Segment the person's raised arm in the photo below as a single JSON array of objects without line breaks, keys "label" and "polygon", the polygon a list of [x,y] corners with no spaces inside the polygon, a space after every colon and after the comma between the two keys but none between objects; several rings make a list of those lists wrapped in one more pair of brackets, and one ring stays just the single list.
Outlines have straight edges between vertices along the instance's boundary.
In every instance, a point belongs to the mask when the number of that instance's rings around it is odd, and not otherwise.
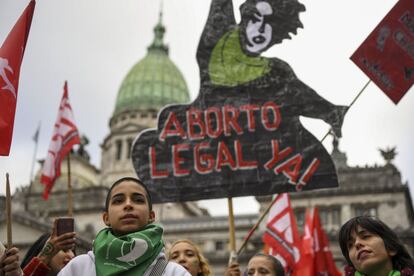
[{"label": "person's raised arm", "polygon": [[61,250],[65,251],[66,250],[73,250],[75,246],[75,237],[76,233],[74,232],[67,233],[57,236],[57,220],[55,220],[53,226],[52,233],[50,237],[45,244],[42,250],[39,254],[38,257],[44,264],[48,265],[53,257]]},{"label": "person's raised arm", "polygon": [[344,117],[349,107],[345,106],[335,105],[330,102],[321,96],[314,90],[298,78],[288,63],[278,59],[273,59],[274,66],[273,73],[278,75],[282,84],[286,83],[287,87],[284,97],[285,101],[291,103],[290,114],[296,116],[303,116],[322,120],[329,124],[337,138],[342,136],[341,130]]},{"label": "person's raised arm", "polygon": [[293,88],[292,95],[296,95],[295,99],[300,115],[313,118],[320,119],[324,121],[330,125],[336,137],[340,138],[342,135],[341,129],[345,115],[349,107],[345,106],[335,105],[330,102],[321,96],[314,90],[298,79],[296,77],[296,80],[292,81],[291,85]]},{"label": "person's raised arm", "polygon": [[59,236],[57,236],[57,220],[55,220],[53,226],[51,235],[44,245],[42,249],[37,256],[33,258],[24,266],[23,271],[25,276],[38,275],[45,275],[51,270],[50,264],[54,256],[61,250],[73,250],[75,246],[75,233],[73,232],[66,233]]},{"label": "person's raised arm", "polygon": [[222,36],[232,28],[236,24],[234,14],[232,0],[212,0],[211,2],[209,14],[200,39],[197,51],[197,59],[200,69],[201,70],[206,69],[210,56],[212,50]]}]

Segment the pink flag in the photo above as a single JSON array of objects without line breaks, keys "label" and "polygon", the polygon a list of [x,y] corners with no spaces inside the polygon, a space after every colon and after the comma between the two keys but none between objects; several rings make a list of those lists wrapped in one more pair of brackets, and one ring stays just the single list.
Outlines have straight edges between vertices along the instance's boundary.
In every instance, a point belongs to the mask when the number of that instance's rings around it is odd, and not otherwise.
[{"label": "pink flag", "polygon": [[289,194],[284,193],[278,195],[275,202],[270,211],[266,230],[263,236],[263,240],[269,249],[268,253],[280,260],[284,267],[286,272],[291,271],[300,260],[300,239],[293,211],[291,207]]},{"label": "pink flag", "polygon": [[35,6],[35,1],[32,0],[26,8],[7,37],[0,49],[0,155],[5,156],[9,155],[12,138],[17,99],[20,70],[26,44],[29,34],[33,14]]},{"label": "pink flag", "polygon": [[48,195],[52,188],[56,179],[60,176],[61,170],[61,162],[75,144],[80,144],[80,140],[77,128],[75,124],[73,113],[69,101],[68,95],[67,82],[65,82],[64,89],[64,93],[59,107],[58,116],[55,124],[53,133],[47,156],[42,168],[41,183],[45,185],[43,196],[44,199],[48,199]]}]

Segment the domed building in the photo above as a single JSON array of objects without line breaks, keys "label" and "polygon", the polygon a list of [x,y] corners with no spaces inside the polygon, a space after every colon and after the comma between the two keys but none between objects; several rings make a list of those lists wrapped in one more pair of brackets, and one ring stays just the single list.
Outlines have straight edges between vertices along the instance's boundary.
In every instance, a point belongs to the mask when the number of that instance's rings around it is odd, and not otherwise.
[{"label": "domed building", "polygon": [[[109,133],[104,139],[101,145],[102,153],[100,170],[89,162],[89,155],[85,149],[88,142],[87,137],[82,137],[81,145],[71,153],[70,158],[71,177],[73,200],[73,209],[76,231],[79,232],[80,251],[87,251],[96,232],[104,226],[101,215],[108,189],[114,181],[122,177],[129,176],[136,177],[131,160],[131,148],[133,141],[142,130],[156,126],[158,112],[164,105],[186,103],[190,101],[187,85],[182,74],[169,57],[168,47],[164,43],[165,28],[162,24],[162,14],[154,30],[154,40],[148,48],[147,55],[133,66],[123,81],[118,92],[114,110],[109,122]],[[56,181],[52,192],[47,201],[41,200],[44,186],[40,182],[40,170],[36,173],[35,180],[29,186],[21,189],[16,192],[13,199],[14,229],[19,229],[14,237],[23,255],[32,242],[44,232],[50,231],[51,222],[53,218],[67,215],[68,206],[67,191],[68,163],[66,158],[62,161],[61,170],[61,175]],[[153,206],[157,221],[162,222],[164,218],[179,219],[203,216],[208,216],[208,212],[200,207],[194,202],[174,203]],[[0,198],[0,205],[4,202],[4,198]],[[0,220],[4,218],[0,212]]]},{"label": "domed building", "polygon": [[[131,147],[134,140],[141,131],[148,128],[156,127],[158,111],[166,105],[171,104],[188,103],[190,99],[187,85],[182,74],[169,57],[169,49],[164,43],[165,28],[162,24],[162,13],[160,19],[154,30],[154,40],[148,48],[148,54],[133,66],[121,84],[117,97],[113,114],[109,121],[110,132],[105,138],[101,146],[102,148],[100,183],[105,186],[109,186],[116,180],[122,177],[129,176],[137,177],[131,161]],[[199,209],[195,203],[154,205],[154,209],[157,217],[161,220],[165,217],[179,218],[205,214],[205,210]]]},{"label": "domed building", "polygon": [[109,121],[110,133],[105,138],[102,144],[101,183],[105,185],[109,185],[122,176],[136,176],[131,160],[131,154],[130,150],[133,142],[139,132],[147,128],[151,128],[156,126],[157,116],[158,111],[164,106],[168,104],[186,103],[190,101],[187,85],[180,71],[170,59],[168,55],[168,47],[164,44],[163,40],[165,29],[161,22],[161,15],[160,20],[154,29],[155,36],[153,42],[148,48],[148,53],[144,58],[133,66],[123,81],[119,90],[115,105],[115,109],[112,116]]}]

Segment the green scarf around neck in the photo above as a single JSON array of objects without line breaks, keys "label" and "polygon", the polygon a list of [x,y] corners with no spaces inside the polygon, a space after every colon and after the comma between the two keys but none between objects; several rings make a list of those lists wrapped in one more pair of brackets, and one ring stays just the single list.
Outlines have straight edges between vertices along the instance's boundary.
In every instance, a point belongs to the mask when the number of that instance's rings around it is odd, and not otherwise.
[{"label": "green scarf around neck", "polygon": [[230,31],[221,38],[215,46],[212,52],[209,64],[208,70],[211,82],[216,85],[220,85],[234,87],[243,84],[261,77],[270,72],[271,68],[269,63],[269,59],[258,56],[249,56],[244,53],[240,43],[240,38],[239,29],[237,28]]},{"label": "green scarf around neck", "polygon": [[150,265],[157,257],[164,247],[162,236],[163,230],[160,226],[153,224],[148,224],[145,228],[139,231],[117,237],[113,235],[111,228],[105,228],[99,232],[93,244],[93,250],[95,257],[96,276],[123,275],[143,275]]},{"label": "green scarf around neck", "polygon": [[[401,275],[399,271],[393,270],[387,275],[390,276],[399,276]],[[365,275],[359,272],[357,270],[354,275],[357,276],[363,276]]]}]

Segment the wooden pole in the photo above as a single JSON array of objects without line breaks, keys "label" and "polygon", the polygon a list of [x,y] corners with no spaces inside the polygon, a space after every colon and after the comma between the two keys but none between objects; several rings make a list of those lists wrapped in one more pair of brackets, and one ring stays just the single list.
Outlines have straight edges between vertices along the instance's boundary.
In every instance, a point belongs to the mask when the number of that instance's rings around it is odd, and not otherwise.
[{"label": "wooden pole", "polygon": [[[242,245],[238,251],[237,250],[237,254],[241,254],[242,251],[256,229],[257,229],[261,222],[270,210],[272,205],[274,204],[275,199],[274,199],[259,218],[257,223],[253,226],[244,240]],[[348,107],[348,111],[354,104],[365,90],[370,83],[372,81],[369,79],[368,81],[363,87],[352,101]],[[320,141],[322,143],[327,137],[330,134],[331,130],[331,128],[326,134]]]},{"label": "wooden pole", "polygon": [[6,209],[7,229],[7,247],[8,249],[12,248],[12,225],[11,206],[11,195],[10,190],[9,175],[10,174],[6,173]]},{"label": "wooden pole", "polygon": [[229,236],[230,254],[231,256],[234,255],[234,254],[236,250],[235,233],[234,219],[233,208],[233,204],[232,199],[230,196],[228,199],[229,221]]},{"label": "wooden pole", "polygon": [[68,217],[73,217],[73,198],[72,193],[71,176],[70,158],[70,151],[67,156],[67,160],[68,178]]},{"label": "wooden pole", "polygon": [[255,224],[251,229],[244,239],[242,244],[239,249],[238,248],[237,255],[238,255],[242,252],[245,247],[253,234],[259,226],[260,224],[268,213],[273,205],[276,201],[277,196],[275,196],[272,202],[271,202]]},{"label": "wooden pole", "polygon": [[25,195],[26,198],[24,206],[26,212],[27,210],[28,212],[28,205],[29,207],[28,201],[29,203],[29,198],[33,184],[34,180],[33,179],[35,163],[36,163],[36,159],[38,144],[39,137],[40,133],[40,129],[41,123],[39,122],[37,130],[35,135],[36,136],[32,137],[37,139],[34,139],[35,145],[32,162],[31,169],[30,173],[29,186]]},{"label": "wooden pole", "polygon": [[[34,169],[36,161],[36,157],[37,153],[39,136],[40,131],[40,127],[41,125],[39,121],[38,129],[37,127],[36,133],[34,137],[35,146],[34,149],[33,155],[31,168],[30,173],[29,183],[32,185],[34,172]],[[30,185],[29,190],[31,187]]]},{"label": "wooden pole", "polygon": [[368,81],[363,87],[357,95],[350,104],[348,108],[348,110],[349,110],[361,95],[365,90],[370,83],[371,83],[371,79],[368,80]]},{"label": "wooden pole", "polygon": [[[357,100],[365,90],[367,86],[368,86],[371,81],[371,79],[368,80],[368,81],[359,92],[355,98],[353,100],[348,107],[348,110],[352,107]],[[327,133],[325,135],[320,141],[322,143],[328,136],[331,132],[331,129],[329,129]]]}]

